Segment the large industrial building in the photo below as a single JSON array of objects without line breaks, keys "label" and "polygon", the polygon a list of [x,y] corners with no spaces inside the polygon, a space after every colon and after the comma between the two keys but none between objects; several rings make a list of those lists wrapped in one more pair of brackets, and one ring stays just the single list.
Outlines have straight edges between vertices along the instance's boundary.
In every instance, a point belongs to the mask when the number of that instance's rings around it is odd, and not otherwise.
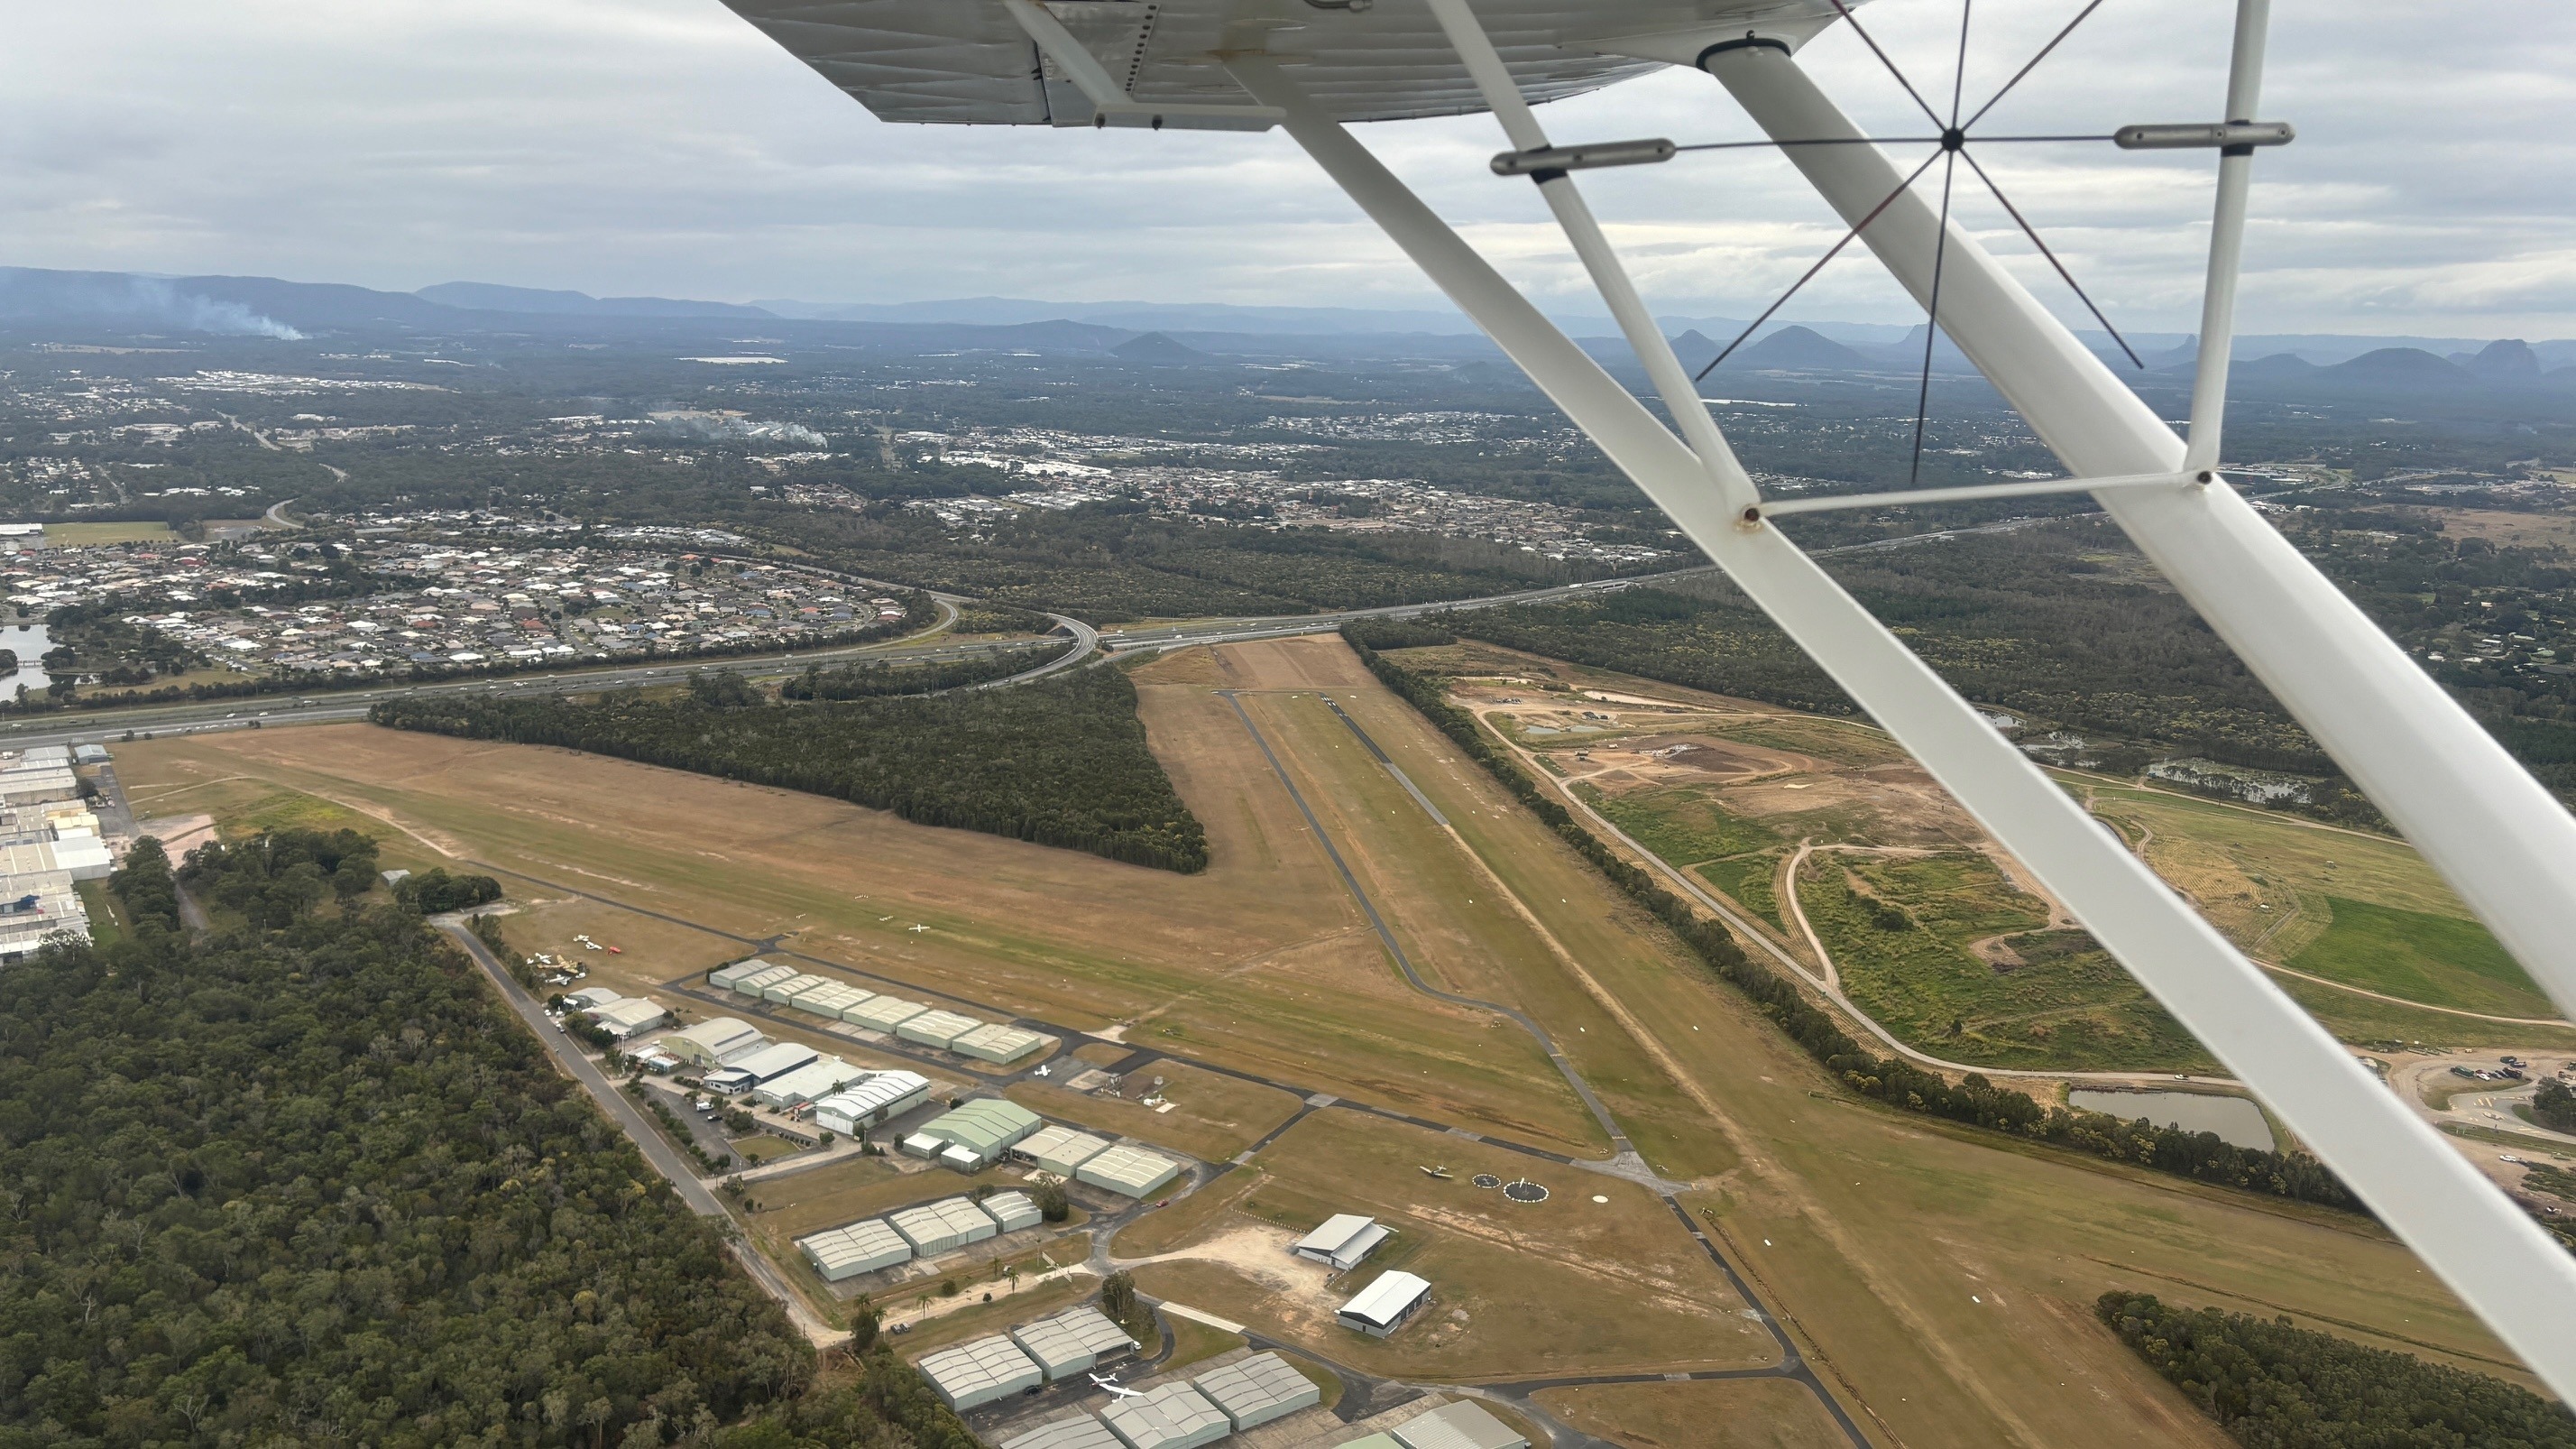
[{"label": "large industrial building", "polygon": [[928,1096],[929,1084],[926,1078],[906,1070],[873,1073],[816,1102],[814,1120],[820,1128],[848,1136],[878,1125],[920,1104]]},{"label": "large industrial building", "polygon": [[1181,1171],[1181,1165],[1167,1158],[1132,1147],[1117,1144],[1083,1162],[1073,1175],[1076,1180],[1136,1198],[1145,1197],[1175,1179]]},{"label": "large industrial building", "polygon": [[1128,1449],[1192,1449],[1224,1438],[1234,1431],[1225,1413],[1188,1382],[1170,1382],[1132,1398],[1120,1398],[1102,1411],[1101,1418]]},{"label": "large industrial building", "polygon": [[1368,1217],[1347,1214],[1330,1217],[1314,1231],[1291,1246],[1291,1251],[1298,1256],[1330,1265],[1336,1272],[1347,1271],[1361,1262],[1391,1235],[1391,1231]]},{"label": "large industrial building", "polygon": [[1035,1388],[1045,1382],[1039,1367],[1006,1337],[997,1335],[924,1356],[915,1367],[952,1409],[961,1412]]},{"label": "large industrial building", "polygon": [[1009,1335],[1033,1361],[1039,1364],[1051,1382],[1076,1372],[1086,1372],[1108,1360],[1134,1352],[1137,1346],[1132,1338],[1098,1309],[1085,1304],[1016,1328]]},{"label": "large industrial building", "polygon": [[978,1172],[998,1161],[1007,1151],[1044,1125],[1034,1112],[1006,1100],[991,1098],[972,1101],[923,1125],[902,1141],[902,1150],[909,1155],[930,1158],[964,1173]]},{"label": "large industrial building", "polygon": [[1199,1375],[1194,1381],[1196,1388],[1225,1414],[1233,1431],[1240,1432],[1321,1403],[1321,1388],[1275,1353],[1260,1353]]},{"label": "large industrial building", "polygon": [[90,925],[73,883],[108,875],[113,863],[99,837],[98,821],[77,798],[79,786],[68,747],[50,746],[0,754],[0,872],[0,963],[22,960],[51,936],[62,934],[88,940]]},{"label": "large industrial building", "polygon": [[659,1004],[643,998],[621,997],[602,988],[600,992],[610,998],[587,1006],[587,1013],[600,1028],[619,1041],[624,1041],[638,1033],[661,1025],[668,1020],[669,1012]]},{"label": "large industrial building", "polygon": [[838,1282],[857,1275],[910,1261],[915,1255],[911,1244],[883,1220],[869,1219],[799,1240],[798,1245],[825,1281]]},{"label": "large industrial building", "polygon": [[1416,1275],[1398,1270],[1380,1274],[1366,1289],[1346,1303],[1337,1313],[1337,1322],[1373,1337],[1385,1338],[1404,1325],[1429,1299],[1430,1283]]}]

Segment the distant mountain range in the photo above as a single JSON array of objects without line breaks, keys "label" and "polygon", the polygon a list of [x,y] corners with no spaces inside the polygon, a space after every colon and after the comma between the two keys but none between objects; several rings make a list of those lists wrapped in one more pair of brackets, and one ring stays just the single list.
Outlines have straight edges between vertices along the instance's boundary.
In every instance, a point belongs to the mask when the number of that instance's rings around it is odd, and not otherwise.
[{"label": "distant mountain range", "polygon": [[[774,299],[751,304],[653,297],[594,297],[584,293],[456,281],[405,293],[260,277],[190,276],[0,268],[0,322],[96,323],[125,328],[297,340],[317,333],[385,327],[431,332],[665,329],[695,323],[766,323],[787,333],[813,327],[874,347],[934,349],[983,346],[1098,353],[1159,365],[1204,365],[1229,355],[1445,358],[1465,365],[1495,358],[1494,349],[1458,314],[1445,312],[1128,302],[1064,303],[994,297],[882,304],[820,304]],[[2236,346],[2240,379],[2269,387],[2391,390],[2458,385],[2561,388],[2576,382],[2576,342],[2286,334],[2242,336]],[[1755,372],[1904,372],[1922,367],[1924,326],[1813,321],[1770,324],[1711,377]],[[1697,371],[1744,330],[1739,319],[1660,317],[1684,361]],[[2184,334],[2142,334],[2130,338],[2154,374],[2189,371],[2197,340]],[[1595,353],[1615,362],[1626,353],[1608,319],[1575,315],[1559,319]],[[1945,336],[1932,355],[1937,371],[1965,372],[1969,364]],[[2086,332],[2087,345],[2114,356],[2108,336]]]}]

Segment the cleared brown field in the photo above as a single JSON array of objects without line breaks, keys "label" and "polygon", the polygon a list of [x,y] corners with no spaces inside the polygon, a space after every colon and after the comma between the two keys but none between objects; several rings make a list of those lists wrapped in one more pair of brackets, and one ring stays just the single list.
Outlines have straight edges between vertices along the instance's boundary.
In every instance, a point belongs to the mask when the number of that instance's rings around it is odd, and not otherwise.
[{"label": "cleared brown field", "polygon": [[[1776,1347],[1660,1200],[1634,1184],[1534,1160],[1502,1149],[1346,1111],[1327,1111],[1307,1117],[1230,1178],[1258,1173],[1258,1183],[1210,1213],[1185,1202],[1165,1210],[1193,1220],[1180,1244],[1134,1270],[1146,1290],[1235,1318],[1261,1331],[1370,1372],[1458,1380],[1525,1377],[1540,1372],[1612,1372],[1744,1367],[1777,1362]],[[1433,1281],[1436,1302],[1394,1338],[1373,1341],[1333,1323],[1333,1309],[1378,1273],[1395,1267]],[[1397,1232],[1367,1263],[1338,1277],[1288,1257],[1286,1243],[1338,1211],[1372,1215]],[[1471,1183],[1478,1172],[1512,1180],[1526,1174],[1552,1188],[1547,1202],[1523,1206]],[[1151,1215],[1116,1240],[1121,1253],[1158,1226]],[[1443,1181],[1422,1174],[1422,1165],[1446,1166],[1455,1176]]]},{"label": "cleared brown field", "polygon": [[[1606,1151],[1597,1128],[1533,1043],[1488,1015],[1432,1003],[1403,987],[1232,712],[1203,688],[1144,687],[1148,733],[1210,833],[1217,864],[1188,878],[966,832],[931,829],[841,803],[563,751],[483,744],[345,725],[136,743],[122,752],[123,773],[138,790],[182,790],[194,809],[299,791],[447,857],[509,872],[513,894],[562,901],[577,891],[704,925],[736,938],[629,953],[593,970],[617,989],[675,978],[779,933],[796,949],[908,987],[1083,1030],[1110,1030],[1306,1086],[1582,1151]],[[550,950],[571,934],[533,910],[522,924]],[[591,933],[619,944],[633,921]]]},{"label": "cleared brown field", "polygon": [[1008,1088],[1007,1097],[1047,1116],[1169,1147],[1210,1162],[1227,1162],[1294,1114],[1302,1102],[1291,1094],[1166,1060],[1145,1069],[1144,1075],[1168,1079],[1161,1095],[1173,1106],[1160,1113],[1136,1100],[1080,1093],[1043,1082],[1025,1081]]}]

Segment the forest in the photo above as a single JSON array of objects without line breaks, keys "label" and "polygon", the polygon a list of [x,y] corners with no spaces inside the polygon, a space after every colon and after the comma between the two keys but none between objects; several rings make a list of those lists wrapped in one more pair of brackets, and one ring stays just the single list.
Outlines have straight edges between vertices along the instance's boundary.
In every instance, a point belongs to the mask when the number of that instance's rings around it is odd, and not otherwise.
[{"label": "forest", "polygon": [[2096,1313],[2127,1345],[2250,1449],[2565,1449],[2576,1444],[2576,1418],[2565,1408],[2506,1381],[2297,1327],[2285,1315],[2274,1319],[2165,1305],[2152,1295],[2112,1292],[2098,1299]]},{"label": "forest", "polygon": [[[701,1434],[797,1396],[817,1374],[813,1352],[631,1146],[546,1060],[536,1040],[498,1007],[474,967],[406,910],[319,904],[198,939],[165,928],[166,863],[149,850],[116,881],[138,932],[108,948],[52,946],[0,980],[0,1446],[294,1444],[651,1446]],[[204,877],[219,892],[251,871]]]},{"label": "forest", "polygon": [[1897,1108],[2002,1131],[2089,1155],[2255,1192],[2355,1211],[2361,1204],[2332,1172],[2310,1154],[2235,1147],[2215,1135],[2042,1103],[1973,1071],[1957,1083],[1866,1048],[1786,977],[1746,953],[1723,925],[1708,919],[1596,836],[1495,746],[1470,714],[1447,702],[1439,683],[1378,652],[1377,645],[1398,648],[1448,642],[1449,636],[1431,625],[1362,622],[1344,627],[1343,635],[1368,668],[1629,896],[1666,923],[1713,975],[1741,991],[1759,1010],[1849,1089]]},{"label": "forest", "polygon": [[1186,874],[1207,868],[1206,836],[1147,747],[1132,683],[1118,670],[1092,667],[1010,688],[929,696],[774,704],[756,689],[724,690],[716,677],[676,701],[649,700],[632,691],[614,692],[591,704],[553,698],[506,700],[456,696],[397,699],[376,705],[369,718],[378,725],[471,738],[562,747],[842,799],[928,825],[979,831]]}]

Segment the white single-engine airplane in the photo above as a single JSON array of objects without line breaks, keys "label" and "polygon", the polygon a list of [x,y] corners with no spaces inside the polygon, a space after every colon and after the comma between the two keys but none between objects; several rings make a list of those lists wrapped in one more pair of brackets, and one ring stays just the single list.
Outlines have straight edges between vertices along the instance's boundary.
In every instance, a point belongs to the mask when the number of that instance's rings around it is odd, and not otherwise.
[{"label": "white single-engine airplane", "polygon": [[1114,1374],[1106,1377],[1095,1374],[1088,1375],[1093,1386],[1107,1392],[1115,1399],[1144,1398],[1143,1392],[1122,1386]]},{"label": "white single-engine airplane", "polygon": [[[2337,1172],[2563,1398],[2576,1400],[2576,1336],[2557,1329],[2576,1302],[2576,1262],[1774,525],[1781,516],[1831,509],[2087,492],[2469,904],[2565,1013],[2576,1015],[2576,819],[2233,489],[2222,473],[2222,429],[2250,175],[2258,150],[2292,141],[2289,125],[2257,119],[2270,0],[2235,0],[2233,55],[2217,117],[2067,139],[1993,136],[1987,113],[2104,1],[2060,0],[2071,21],[1990,100],[1963,92],[1969,11],[1961,5],[1962,83],[1917,88],[1864,28],[1864,0],[726,0],[726,4],[887,122],[1284,132],[1734,581],[2048,887],[2160,1001]],[[1558,142],[1533,108],[1672,66],[1706,74],[1845,220],[1858,240],[1927,308],[1926,350],[1945,333],[2057,453],[2069,477],[1835,497],[1765,498],[1733,451],[1585,200],[1575,178],[1595,167],[1673,164],[1684,149],[1667,139]],[[2188,437],[2169,426],[1948,213],[1953,182],[1998,190],[1978,156],[1989,141],[2038,140],[2217,152],[2216,200]],[[1491,171],[1535,186],[1644,367],[1669,424],[1568,338],[1350,132],[1349,123],[1492,113],[1506,142]],[[1801,63],[1801,48],[1836,25],[1852,28],[1922,114],[1921,135],[1877,139],[1858,129]],[[2162,4],[2166,24],[2182,25],[2191,6]]]}]

